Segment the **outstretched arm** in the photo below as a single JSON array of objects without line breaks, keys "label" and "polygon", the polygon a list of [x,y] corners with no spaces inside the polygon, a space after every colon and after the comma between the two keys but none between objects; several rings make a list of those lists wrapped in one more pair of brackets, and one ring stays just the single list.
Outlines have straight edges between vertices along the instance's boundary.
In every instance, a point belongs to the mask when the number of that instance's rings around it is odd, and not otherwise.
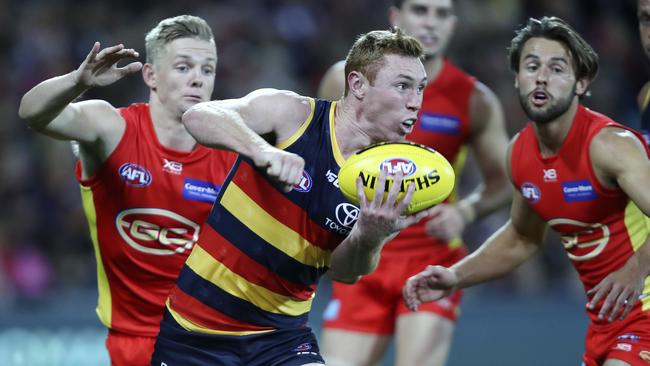
[{"label": "outstretched arm", "polygon": [[258,167],[265,168],[269,177],[278,181],[288,192],[293,184],[299,183],[304,167],[304,160],[296,155],[273,147],[259,135],[270,133],[275,134],[280,142],[291,137],[307,119],[311,111],[310,99],[291,92],[272,89],[259,89],[239,99],[206,102],[197,104],[184,113],[183,122],[190,134],[201,144],[209,147],[230,150],[251,158]]},{"label": "outstretched arm", "polygon": [[124,59],[138,56],[137,52],[132,49],[127,49],[122,45],[117,45],[100,50],[100,44],[96,42],[84,61],[77,70],[70,73],[43,81],[25,94],[22,99],[19,109],[19,116],[26,120],[31,128],[53,137],[66,140],[77,140],[83,142],[92,142],[100,138],[102,134],[102,123],[111,124],[105,119],[118,118],[119,114],[107,102],[96,100],[77,103],[71,103],[86,90],[92,87],[109,85],[119,80],[128,74],[138,71],[143,65],[139,62],[133,62],[123,67],[118,67],[117,63]]},{"label": "outstretched arm", "polygon": [[470,116],[471,124],[470,145],[479,167],[483,181],[472,193],[455,204],[444,204],[438,205],[426,227],[428,234],[445,240],[449,240],[460,237],[466,226],[474,221],[487,215],[505,206],[512,200],[512,189],[508,181],[505,166],[508,138],[505,128],[504,115],[501,104],[494,93],[484,84],[477,82],[470,100]]},{"label": "outstretched arm", "polygon": [[[629,131],[618,128],[606,128],[599,132],[592,140],[589,151],[592,165],[596,174],[605,185],[618,186],[628,195],[631,200],[646,216],[650,216],[650,194],[645,183],[650,182],[650,162],[646,148],[641,140]],[[625,318],[637,302],[644,286],[644,282],[650,273],[650,238],[646,238],[644,243],[639,247],[622,268],[609,274],[597,285],[587,292],[589,296],[593,296],[588,305],[591,309],[595,308],[603,301],[599,314],[599,318],[611,321],[617,318]]]},{"label": "outstretched arm", "polygon": [[[429,266],[423,271],[409,278],[406,283],[403,290],[404,298],[409,308],[415,309],[422,303],[436,300],[445,296],[455,289],[467,287],[506,275],[525,261],[541,247],[546,230],[546,224],[531,208],[519,192],[515,192],[511,210],[511,219],[502,227],[486,240],[475,252],[449,268],[438,266]],[[509,150],[507,166],[510,167],[510,152]]]}]

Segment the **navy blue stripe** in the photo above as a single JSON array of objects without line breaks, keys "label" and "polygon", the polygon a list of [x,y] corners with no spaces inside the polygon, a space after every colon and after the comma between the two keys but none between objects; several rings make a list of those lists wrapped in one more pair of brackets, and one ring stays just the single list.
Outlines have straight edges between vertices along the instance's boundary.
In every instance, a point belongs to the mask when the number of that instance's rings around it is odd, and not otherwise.
[{"label": "navy blue stripe", "polygon": [[230,317],[239,321],[257,326],[278,328],[299,327],[305,325],[308,319],[308,312],[299,316],[293,316],[271,313],[259,308],[253,304],[231,295],[222,289],[198,275],[192,269],[185,265],[181,271],[177,283],[178,287],[184,292],[216,310]]},{"label": "navy blue stripe", "polygon": [[[219,204],[216,204],[213,214],[208,218],[207,223],[217,232],[232,244],[249,257],[265,267],[285,280],[300,285],[309,286],[317,284],[320,277],[327,271],[327,267],[318,268],[303,264],[265,241],[236,218],[229,212]],[[228,228],[226,230],[219,228]]]}]

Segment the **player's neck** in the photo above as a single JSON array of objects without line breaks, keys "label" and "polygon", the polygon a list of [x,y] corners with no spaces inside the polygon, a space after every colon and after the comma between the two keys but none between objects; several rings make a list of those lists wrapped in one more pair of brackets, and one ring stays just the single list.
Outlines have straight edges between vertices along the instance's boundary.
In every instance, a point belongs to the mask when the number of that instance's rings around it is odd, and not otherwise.
[{"label": "player's neck", "polygon": [[151,117],[156,136],[160,144],[170,149],[181,151],[191,151],[196,145],[196,141],[188,132],[183,125],[181,118],[183,116],[165,109],[156,96],[152,94],[149,104]]},{"label": "player's neck", "polygon": [[438,54],[434,56],[429,56],[425,58],[424,63],[425,70],[427,74],[428,83],[434,81],[438,76],[441,71],[444,64],[444,54]]},{"label": "player's neck", "polygon": [[576,98],[567,111],[563,114],[554,120],[546,123],[534,123],[537,138],[541,155],[544,157],[552,156],[558,153],[563,145],[573,124],[579,103]]},{"label": "player's neck", "polygon": [[334,125],[335,136],[340,152],[346,160],[351,155],[361,148],[372,143],[371,137],[366,133],[362,127],[365,121],[364,117],[358,114],[354,106],[352,105],[355,101],[350,98],[344,98],[337,105],[334,115]]}]

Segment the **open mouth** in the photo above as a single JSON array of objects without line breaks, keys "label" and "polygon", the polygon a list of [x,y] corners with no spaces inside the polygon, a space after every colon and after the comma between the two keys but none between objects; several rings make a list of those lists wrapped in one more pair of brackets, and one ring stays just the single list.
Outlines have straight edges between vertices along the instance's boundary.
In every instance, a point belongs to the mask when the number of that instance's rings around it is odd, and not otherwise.
[{"label": "open mouth", "polygon": [[541,107],[542,106],[550,99],[550,96],[545,92],[541,90],[538,90],[533,92],[531,96],[532,104],[537,107]]}]

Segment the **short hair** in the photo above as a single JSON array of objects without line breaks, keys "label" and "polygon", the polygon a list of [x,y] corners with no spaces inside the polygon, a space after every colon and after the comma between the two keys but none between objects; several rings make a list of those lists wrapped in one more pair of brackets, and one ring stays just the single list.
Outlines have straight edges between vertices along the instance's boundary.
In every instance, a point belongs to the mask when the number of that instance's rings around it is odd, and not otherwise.
[{"label": "short hair", "polygon": [[159,22],[158,25],[148,32],[145,37],[146,62],[152,64],[157,60],[165,46],[169,43],[177,39],[184,38],[194,38],[207,41],[214,41],[212,30],[205,20],[199,17],[190,15],[182,15],[174,17],[167,18]]},{"label": "short hair", "polygon": [[[358,71],[365,75],[371,84],[373,83],[379,70],[385,64],[384,56],[390,54],[418,58],[424,57],[424,51],[422,45],[416,38],[409,36],[404,33],[398,27],[394,27],[390,30],[384,31],[372,31],[359,36],[351,48],[346,58],[345,67],[345,73],[346,77],[353,71]],[[345,90],[345,95],[347,95],[349,87],[346,81]]]},{"label": "short hair", "polygon": [[518,73],[521,53],[525,43],[531,38],[537,37],[557,41],[564,44],[567,47],[572,58],[572,65],[576,74],[577,79],[581,79],[585,78],[591,81],[596,78],[599,67],[599,58],[597,54],[589,44],[567,23],[563,20],[557,17],[544,17],[540,19],[530,18],[526,26],[516,31],[516,35],[512,40],[508,52],[508,56],[511,70]]},{"label": "short hair", "polygon": [[[404,4],[407,0],[393,0],[393,6],[399,9],[401,9]],[[455,5],[456,0],[451,0],[452,5]]]}]

